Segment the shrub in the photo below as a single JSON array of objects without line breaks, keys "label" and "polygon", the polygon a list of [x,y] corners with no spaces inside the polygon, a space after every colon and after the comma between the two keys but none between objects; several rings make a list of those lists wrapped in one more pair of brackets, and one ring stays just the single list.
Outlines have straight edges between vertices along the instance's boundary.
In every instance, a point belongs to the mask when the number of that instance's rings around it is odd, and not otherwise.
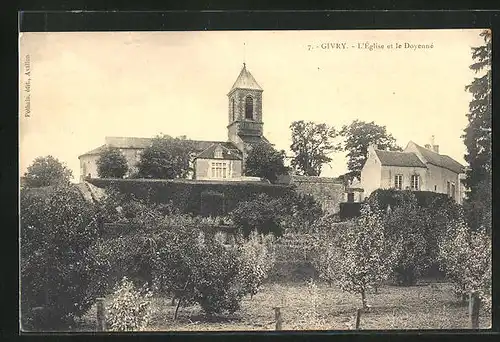
[{"label": "shrub", "polygon": [[145,287],[138,290],[131,281],[124,277],[118,285],[113,295],[106,313],[107,325],[108,329],[112,331],[135,331],[144,330],[147,326],[149,322],[151,314],[151,300],[152,292]]},{"label": "shrub", "polygon": [[239,248],[239,282],[242,284],[244,293],[249,293],[251,297],[256,294],[257,294],[262,284],[268,277],[271,270],[274,266],[275,258],[272,247],[273,239],[270,235],[264,237],[260,236],[260,237],[254,232],[247,241],[244,242]]},{"label": "shrub", "polygon": [[101,154],[97,162],[97,171],[100,178],[122,178],[128,171],[128,165],[127,161],[125,157],[118,148],[108,147]]},{"label": "shrub", "polygon": [[291,196],[287,196],[282,199],[284,213],[283,213],[281,221],[283,227],[286,227],[286,232],[303,233],[311,233],[316,221],[323,216],[323,211],[321,206],[312,195],[295,192]]},{"label": "shrub", "polygon": [[489,305],[491,304],[491,293],[492,289],[491,284],[492,268],[491,264],[492,250],[492,244],[491,235],[487,234],[487,229],[483,228],[475,231],[468,226],[464,217],[449,222],[448,228],[451,232],[450,237],[440,241],[440,263],[442,268],[454,283],[456,287],[456,292],[464,294],[470,293],[479,295],[479,298]]},{"label": "shrub", "polygon": [[[88,248],[98,237],[95,210],[74,186],[62,186],[33,189],[22,189],[20,195],[20,215],[21,253],[20,257],[21,277],[21,321],[23,329],[36,330],[66,327],[78,316],[87,310],[96,296],[102,291],[101,277],[103,266],[101,261],[88,253]],[[44,310],[36,310],[42,317],[44,322],[35,322],[32,316],[34,307],[42,307]]]},{"label": "shrub", "polygon": [[278,237],[282,235],[283,229],[281,226],[281,220],[284,213],[284,206],[282,201],[278,199],[274,199],[264,194],[260,194],[253,200],[239,203],[237,207],[230,213],[230,217],[235,224],[242,232],[247,239],[253,231],[255,231],[260,234],[272,234]]}]

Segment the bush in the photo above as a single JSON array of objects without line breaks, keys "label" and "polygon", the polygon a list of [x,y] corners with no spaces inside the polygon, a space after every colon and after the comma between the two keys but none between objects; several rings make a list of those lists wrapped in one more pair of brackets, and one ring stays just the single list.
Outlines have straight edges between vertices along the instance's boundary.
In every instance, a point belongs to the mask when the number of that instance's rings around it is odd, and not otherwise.
[{"label": "bush", "polygon": [[256,198],[250,201],[240,202],[236,208],[230,213],[230,216],[235,225],[240,229],[244,237],[248,238],[253,231],[257,232],[259,234],[272,234],[277,237],[281,236],[283,232],[283,228],[281,226],[281,221],[285,208],[283,202],[279,199],[274,199],[264,194],[259,194]]},{"label": "bush", "polygon": [[[61,186],[33,189],[22,189],[20,195],[21,253],[20,257],[21,277],[21,321],[23,329],[34,330],[63,328],[71,324],[75,318],[87,310],[95,298],[102,290],[102,274],[103,266],[101,261],[88,254],[88,248],[98,237],[95,210],[82,196],[76,188],[71,186]],[[36,320],[34,315],[41,315],[40,319]],[[37,307],[42,309],[32,310]]]},{"label": "bush", "polygon": [[274,266],[275,258],[272,247],[273,239],[270,235],[263,237],[254,233],[250,236],[249,240],[244,242],[239,248],[239,282],[242,284],[244,293],[249,293],[251,297],[256,294],[257,294],[262,284],[268,277],[271,270]]},{"label": "bush", "polygon": [[295,192],[290,196],[287,196],[282,199],[284,209],[284,213],[281,221],[287,232],[300,233],[311,233],[315,223],[319,219],[323,216],[323,211],[321,206],[312,195]]},{"label": "bush", "polygon": [[97,162],[97,171],[100,178],[121,178],[127,173],[129,169],[127,161],[125,157],[118,148],[112,147],[107,147],[101,154]]},{"label": "bush", "polygon": [[112,331],[137,331],[144,330],[147,326],[149,322],[151,314],[151,299],[152,293],[145,287],[137,290],[131,281],[124,277],[118,285],[112,297],[112,299],[106,311],[106,320],[107,328]]}]

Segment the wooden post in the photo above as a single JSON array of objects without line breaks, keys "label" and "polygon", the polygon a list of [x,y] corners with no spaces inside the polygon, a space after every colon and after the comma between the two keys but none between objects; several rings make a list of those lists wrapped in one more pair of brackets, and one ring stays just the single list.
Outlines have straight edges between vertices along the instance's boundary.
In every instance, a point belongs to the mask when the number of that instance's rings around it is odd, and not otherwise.
[{"label": "wooden post", "polygon": [[479,329],[479,317],[480,299],[477,293],[470,293],[469,296],[469,306],[470,328],[472,329]]},{"label": "wooden post", "polygon": [[97,331],[105,331],[105,315],[104,302],[104,298],[97,298]]},{"label": "wooden post", "polygon": [[275,312],[275,316],[276,326],[275,330],[282,330],[282,320],[281,316],[280,307],[276,307],[274,308]]},{"label": "wooden post", "polygon": [[360,319],[362,311],[363,310],[358,308],[357,311],[356,318],[355,329],[358,330],[360,325]]}]

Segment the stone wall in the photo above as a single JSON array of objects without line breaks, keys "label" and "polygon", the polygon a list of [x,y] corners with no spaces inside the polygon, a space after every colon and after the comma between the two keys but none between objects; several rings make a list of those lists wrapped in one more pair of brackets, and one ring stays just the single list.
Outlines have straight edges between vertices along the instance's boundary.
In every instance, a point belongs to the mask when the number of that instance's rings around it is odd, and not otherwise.
[{"label": "stone wall", "polygon": [[298,192],[313,196],[322,206],[325,213],[330,214],[338,213],[340,209],[340,203],[345,201],[344,196],[345,198],[344,184],[334,178],[326,177],[304,176],[290,175],[292,176],[285,176],[280,178],[279,182],[294,185],[296,186]]}]

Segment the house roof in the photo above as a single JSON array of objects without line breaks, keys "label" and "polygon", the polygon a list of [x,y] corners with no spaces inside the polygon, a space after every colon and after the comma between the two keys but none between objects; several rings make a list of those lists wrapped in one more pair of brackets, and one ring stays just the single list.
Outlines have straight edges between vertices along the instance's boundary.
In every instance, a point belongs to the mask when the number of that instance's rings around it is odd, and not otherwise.
[{"label": "house roof", "polygon": [[233,144],[229,142],[223,143],[214,143],[206,149],[196,156],[196,159],[215,159],[215,151],[218,147],[222,147],[222,158],[219,159],[228,160],[242,160],[242,155],[240,150]]},{"label": "house roof", "polygon": [[383,151],[385,150],[375,150],[377,156],[380,160],[382,165],[389,166],[414,167],[419,167],[426,168],[426,166],[418,157],[415,153],[411,152]]},{"label": "house roof", "polygon": [[430,150],[416,144],[415,145],[418,150],[422,155],[425,160],[429,163],[440,167],[445,168],[456,173],[460,173],[464,172],[464,166],[459,163],[452,158],[446,155],[442,155]]},{"label": "house roof", "polygon": [[229,93],[230,93],[235,89],[247,89],[258,90],[262,91],[262,89],[258,84],[255,79],[252,75],[246,68],[246,64],[244,63],[243,67],[238,77],[232,87]]},{"label": "house roof", "polygon": [[[109,146],[115,147],[123,149],[136,149],[141,150],[151,145],[154,138],[146,138],[124,137],[105,137],[106,144],[102,145],[83,154],[78,157],[93,155],[99,155]],[[195,144],[195,149],[199,152],[203,151],[209,147],[214,144],[228,144],[227,142],[219,141],[211,141],[189,140]]]},{"label": "house roof", "polygon": [[247,144],[254,144],[265,143],[270,144],[270,142],[263,136],[261,136],[239,135],[243,142]]}]

